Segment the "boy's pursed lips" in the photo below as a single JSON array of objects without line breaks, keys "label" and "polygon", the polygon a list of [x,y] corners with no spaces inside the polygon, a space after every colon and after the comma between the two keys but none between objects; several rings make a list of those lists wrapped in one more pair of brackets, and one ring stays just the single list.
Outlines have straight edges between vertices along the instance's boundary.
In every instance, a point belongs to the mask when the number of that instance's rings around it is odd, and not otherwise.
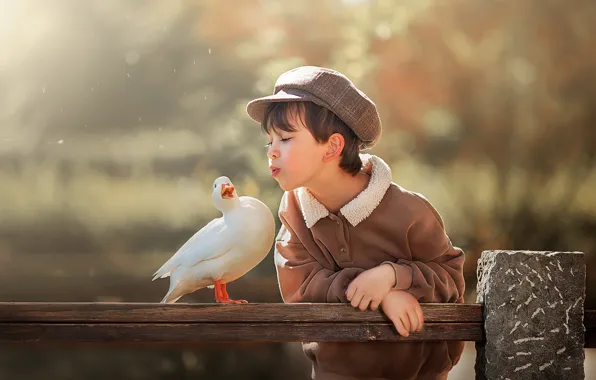
[{"label": "boy's pursed lips", "polygon": [[281,169],[271,165],[269,167],[272,177],[274,177],[278,175]]}]

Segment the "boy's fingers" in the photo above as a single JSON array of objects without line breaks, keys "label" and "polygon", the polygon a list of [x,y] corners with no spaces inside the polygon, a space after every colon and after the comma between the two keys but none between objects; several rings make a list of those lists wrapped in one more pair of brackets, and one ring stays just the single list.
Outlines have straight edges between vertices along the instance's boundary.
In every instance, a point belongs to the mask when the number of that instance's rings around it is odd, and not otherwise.
[{"label": "boy's fingers", "polygon": [[409,331],[412,332],[418,331],[419,327],[419,321],[417,313],[413,310],[407,313],[407,317],[410,323],[410,326]]},{"label": "boy's fingers", "polygon": [[351,303],[352,306],[354,307],[358,307],[362,299],[363,295],[363,294],[361,291],[357,290],[352,298]]},{"label": "boy's fingers", "polygon": [[380,304],[380,302],[376,301],[372,301],[370,307],[372,311],[377,310]]},{"label": "boy's fingers", "polygon": [[407,315],[408,314],[404,314],[400,316],[400,319],[404,328],[408,333],[408,336],[411,330],[411,326],[409,318]]},{"label": "boy's fingers", "polygon": [[418,314],[419,322],[419,326],[417,331],[419,331],[422,329],[424,322],[424,316],[421,308],[419,307],[417,307],[416,310],[417,316]]},{"label": "boy's fingers", "polygon": [[349,285],[346,291],[346,296],[349,301],[351,301],[352,297],[353,297],[355,288],[353,280]]},{"label": "boy's fingers", "polygon": [[400,318],[399,317],[394,320],[394,324],[398,332],[401,336],[407,337],[409,334],[407,330],[403,325],[403,324]]},{"label": "boy's fingers", "polygon": [[362,300],[359,305],[359,309],[363,311],[367,309],[369,304],[371,300],[371,298],[367,296],[366,296],[362,298]]}]

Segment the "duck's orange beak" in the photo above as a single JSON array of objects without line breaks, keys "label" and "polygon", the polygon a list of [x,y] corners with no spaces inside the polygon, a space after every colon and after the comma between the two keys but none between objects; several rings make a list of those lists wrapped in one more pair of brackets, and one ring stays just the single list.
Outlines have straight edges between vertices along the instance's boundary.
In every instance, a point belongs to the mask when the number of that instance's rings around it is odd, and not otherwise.
[{"label": "duck's orange beak", "polygon": [[230,199],[234,198],[234,193],[235,189],[233,185],[229,184],[222,184],[222,188],[221,195],[223,199]]}]

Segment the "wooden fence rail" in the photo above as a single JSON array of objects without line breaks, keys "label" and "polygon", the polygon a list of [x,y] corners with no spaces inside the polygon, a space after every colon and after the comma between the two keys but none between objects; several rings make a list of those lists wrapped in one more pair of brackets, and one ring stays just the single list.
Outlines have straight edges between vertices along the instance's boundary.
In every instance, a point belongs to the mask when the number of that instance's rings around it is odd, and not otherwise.
[{"label": "wooden fence rail", "polygon": [[[171,305],[139,303],[0,303],[0,342],[123,343],[183,343],[213,341],[224,342],[253,341],[371,341],[428,341],[455,340],[480,342],[484,340],[483,321],[483,307],[479,304],[422,304],[425,319],[425,325],[423,330],[406,338],[399,336],[389,320],[381,311],[361,311],[345,304],[256,304],[234,305],[206,304],[175,304]],[[586,334],[585,347],[596,347],[596,310],[587,310],[584,315]]]},{"label": "wooden fence rail", "polygon": [[198,341],[330,341],[358,341],[379,340],[388,341],[455,340],[478,341],[483,339],[482,322],[482,311],[480,305],[446,305],[440,304],[424,305],[425,323],[424,330],[407,338],[403,338],[398,335],[389,320],[380,312],[363,312],[348,305],[336,304],[249,304],[243,305],[187,304],[164,305],[158,304],[75,303],[2,303],[0,307],[0,341],[25,342],[57,341],[70,342],[121,342],[174,343]]}]

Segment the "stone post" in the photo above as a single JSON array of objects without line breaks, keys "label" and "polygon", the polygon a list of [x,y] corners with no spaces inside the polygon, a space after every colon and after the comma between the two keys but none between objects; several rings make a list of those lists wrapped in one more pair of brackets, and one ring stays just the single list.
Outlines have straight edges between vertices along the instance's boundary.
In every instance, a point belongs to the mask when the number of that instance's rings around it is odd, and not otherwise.
[{"label": "stone post", "polygon": [[489,380],[498,379],[584,379],[584,327],[583,323],[586,267],[583,253],[575,252],[493,251],[484,251],[478,263],[477,302],[484,305],[485,342],[477,343],[476,378]]}]

